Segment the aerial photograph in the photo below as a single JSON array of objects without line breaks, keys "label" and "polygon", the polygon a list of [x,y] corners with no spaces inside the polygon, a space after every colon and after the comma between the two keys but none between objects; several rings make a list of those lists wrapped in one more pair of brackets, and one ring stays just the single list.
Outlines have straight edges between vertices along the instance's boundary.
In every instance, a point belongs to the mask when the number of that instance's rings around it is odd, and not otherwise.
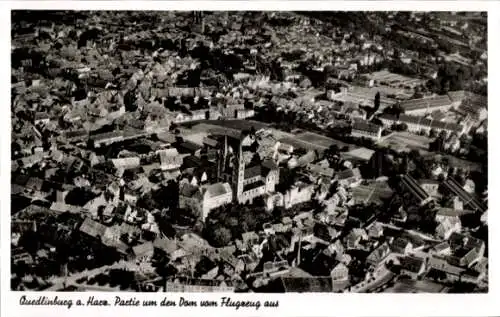
[{"label": "aerial photograph", "polygon": [[120,292],[338,293],[488,293],[488,85],[487,12],[359,11],[50,11],[11,10],[11,140],[10,287],[11,291]]}]

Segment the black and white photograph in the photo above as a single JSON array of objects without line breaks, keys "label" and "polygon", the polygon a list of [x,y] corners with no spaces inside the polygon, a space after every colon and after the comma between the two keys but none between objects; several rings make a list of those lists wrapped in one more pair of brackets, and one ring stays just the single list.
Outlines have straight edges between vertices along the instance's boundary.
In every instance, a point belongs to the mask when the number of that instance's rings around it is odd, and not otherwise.
[{"label": "black and white photograph", "polygon": [[25,292],[292,293],[488,293],[488,13],[483,11],[319,11],[51,10],[11,10],[10,69],[10,217],[10,262],[10,291]]}]

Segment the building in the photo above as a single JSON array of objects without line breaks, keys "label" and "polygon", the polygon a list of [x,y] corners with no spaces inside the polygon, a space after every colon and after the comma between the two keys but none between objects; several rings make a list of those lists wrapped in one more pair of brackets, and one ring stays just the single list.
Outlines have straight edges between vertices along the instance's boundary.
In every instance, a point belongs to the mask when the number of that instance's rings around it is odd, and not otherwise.
[{"label": "building", "polygon": [[452,250],[452,255],[448,257],[448,261],[452,264],[456,266],[463,267],[470,267],[478,261],[482,259],[484,255],[485,251],[485,243],[481,240],[468,235],[454,232],[450,235],[449,242],[450,246]]},{"label": "building", "polygon": [[201,293],[210,292],[225,292],[229,293],[234,292],[234,284],[230,281],[224,281],[213,279],[201,279],[186,277],[174,277],[170,278],[166,281],[165,292],[197,292]]},{"label": "building", "polygon": [[202,215],[202,220],[205,220],[208,215],[210,211],[223,205],[231,203],[233,198],[233,193],[229,183],[217,183],[206,186],[203,190]]},{"label": "building", "polygon": [[396,253],[407,255],[413,251],[413,244],[407,239],[400,237],[398,237],[392,242],[391,247],[392,251]]},{"label": "building", "polygon": [[160,165],[162,170],[169,170],[167,171],[175,170],[180,168],[183,162],[183,156],[178,153],[177,149],[173,148],[169,149],[165,149],[157,151],[160,157]]},{"label": "building", "polygon": [[244,157],[247,143],[252,143],[251,136],[238,130],[230,129],[222,129],[213,131],[214,137],[221,138],[217,162],[217,178],[222,182],[227,182],[231,185],[233,193],[233,201],[240,203],[245,203],[250,202],[257,197],[266,195],[275,191],[275,186],[279,180],[279,168],[273,160],[265,159],[260,162],[254,162],[246,163]]},{"label": "building", "polygon": [[440,196],[439,192],[438,191],[440,183],[440,182],[437,181],[432,179],[422,179],[418,181],[420,182],[419,183],[422,188],[429,196],[436,197]]},{"label": "building", "polygon": [[439,96],[428,97],[417,99],[413,99],[399,102],[403,109],[405,114],[414,115],[423,115],[431,113],[438,110],[444,112],[448,111],[453,105],[452,101],[448,95],[437,95]]},{"label": "building", "polygon": [[436,237],[437,237],[443,240],[447,240],[451,235],[452,233],[456,232],[460,232],[461,228],[461,223],[459,218],[457,217],[445,217],[444,219],[440,219],[438,226],[436,228]]},{"label": "building", "polygon": [[382,127],[379,126],[366,121],[358,120],[356,120],[352,126],[351,135],[355,137],[363,137],[372,139],[376,141],[380,141],[382,134]]},{"label": "building", "polygon": [[401,274],[406,275],[407,275],[413,279],[417,279],[420,277],[425,273],[426,267],[424,259],[418,257],[408,256],[407,257],[403,257],[399,258],[399,260],[401,267]]},{"label": "building", "polygon": [[335,179],[338,181],[339,185],[346,187],[353,187],[357,185],[358,185],[362,178],[361,175],[359,168],[356,168],[352,169],[348,169],[341,171],[336,174]]},{"label": "building", "polygon": [[446,122],[435,120],[433,120],[423,116],[401,114],[397,116],[389,114],[383,114],[378,117],[386,127],[390,128],[394,124],[406,124],[408,131],[414,133],[419,133],[423,132],[429,134],[432,129],[438,134],[443,131],[448,135],[455,133],[459,135],[463,134],[466,130],[465,126],[450,122]]},{"label": "building", "polygon": [[432,198],[420,185],[412,176],[408,175],[404,175],[401,179],[401,183],[403,186],[405,190],[412,194],[415,199],[421,204],[419,205],[424,205],[431,201],[433,199]]},{"label": "building", "polygon": [[283,196],[284,202],[284,206],[287,210],[297,204],[309,201],[311,200],[314,194],[314,188],[315,188],[314,184],[307,184],[303,182],[298,183],[293,185],[292,188],[285,192],[284,197]]},{"label": "building", "polygon": [[331,271],[330,275],[333,281],[347,281],[349,278],[349,269],[344,263],[338,262]]},{"label": "building", "polygon": [[443,182],[444,187],[454,195],[455,195],[463,202],[463,206],[475,211],[483,213],[487,210],[487,206],[486,206],[478,199],[474,196],[468,193],[456,180],[450,177]]},{"label": "building", "polygon": [[369,254],[366,260],[367,263],[373,266],[377,266],[378,265],[391,253],[391,249],[387,243],[384,243],[378,247]]}]

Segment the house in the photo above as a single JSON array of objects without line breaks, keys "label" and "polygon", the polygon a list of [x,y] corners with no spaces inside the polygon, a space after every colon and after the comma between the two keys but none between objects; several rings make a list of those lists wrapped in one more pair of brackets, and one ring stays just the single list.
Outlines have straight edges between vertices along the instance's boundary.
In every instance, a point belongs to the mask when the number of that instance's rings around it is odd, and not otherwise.
[{"label": "house", "polygon": [[431,254],[449,256],[447,255],[451,255],[451,248],[448,242],[445,241],[437,244],[433,247],[430,249],[429,253]]},{"label": "house", "polygon": [[377,222],[373,222],[367,229],[368,236],[372,238],[378,238],[382,236],[383,234],[383,227],[381,223],[376,221]]},{"label": "house", "polygon": [[383,262],[386,257],[391,253],[391,249],[387,243],[383,243],[374,250],[369,254],[366,260],[367,263],[373,266],[376,266]]},{"label": "house", "polygon": [[352,126],[351,135],[355,137],[363,137],[372,139],[376,141],[380,141],[382,134],[382,127],[379,126],[371,123],[367,121],[357,120],[356,120]]},{"label": "house", "polygon": [[426,267],[424,259],[417,257],[409,256],[398,258],[401,266],[401,274],[403,275],[407,275],[413,279],[417,279],[423,275],[426,269]]},{"label": "house", "polygon": [[312,174],[316,175],[320,177],[323,177],[328,180],[334,179],[333,178],[335,172],[333,168],[325,167],[322,166],[318,164],[310,164],[307,166],[307,170]]},{"label": "house", "polygon": [[229,293],[234,292],[235,285],[229,280],[207,279],[199,279],[187,277],[180,277],[174,277],[167,279],[165,289],[166,292],[194,292],[203,293],[208,292],[224,292]]},{"label": "house", "polygon": [[361,175],[359,168],[355,168],[353,169],[346,169],[337,173],[335,177],[336,180],[338,181],[339,185],[346,187],[354,187],[359,184],[362,178]]},{"label": "house", "polygon": [[294,185],[285,193],[284,198],[284,205],[287,210],[297,204],[309,201],[312,199],[314,192],[314,188],[315,188],[314,184],[307,184],[303,182],[299,182]]},{"label": "house", "polygon": [[442,218],[439,218],[439,223],[437,227],[436,228],[436,236],[440,239],[446,240],[450,237],[452,233],[461,231],[461,223],[459,218],[457,217],[446,217]]},{"label": "house", "polygon": [[362,240],[368,240],[368,236],[365,230],[363,229],[358,228],[354,228],[347,236],[345,239],[345,244],[348,249],[358,249]]},{"label": "house", "polygon": [[175,170],[180,168],[183,162],[183,156],[178,153],[177,149],[173,148],[169,149],[165,149],[157,151],[160,157],[160,161],[161,169],[164,170]]},{"label": "house", "polygon": [[405,238],[399,237],[392,242],[391,247],[392,251],[396,253],[403,254],[409,254],[413,249],[413,244]]},{"label": "house", "polygon": [[440,183],[438,181],[430,179],[422,179],[418,181],[420,182],[419,183],[422,188],[429,196],[436,197],[440,196],[438,190]]},{"label": "house", "polygon": [[208,215],[210,211],[223,205],[231,203],[233,196],[233,192],[229,184],[230,183],[216,183],[207,186],[203,188],[202,220],[205,220]]},{"label": "house", "polygon": [[485,251],[485,243],[481,240],[465,234],[455,232],[450,235],[448,242],[449,241],[452,251],[452,255],[447,259],[450,263],[456,266],[463,267],[469,267],[471,266],[483,258]]},{"label": "house", "polygon": [[333,281],[345,281],[349,279],[349,270],[347,266],[343,263],[339,262],[338,264],[334,266],[334,267],[331,271],[330,275]]},{"label": "house", "polygon": [[79,228],[79,231],[91,237],[96,238],[100,240],[104,235],[106,231],[106,226],[89,218],[85,218],[85,219]]},{"label": "house", "polygon": [[281,285],[280,291],[287,293],[312,293],[316,292],[327,293],[331,293],[333,289],[333,281],[331,277],[280,277],[279,281]]},{"label": "house", "polygon": [[390,127],[394,124],[406,124],[408,131],[414,133],[419,133],[423,131],[428,135],[432,129],[438,133],[444,131],[448,135],[455,133],[459,135],[465,132],[465,126],[450,122],[446,122],[437,120],[430,119],[426,117],[413,115],[401,114],[397,116],[389,114],[383,114],[379,116],[379,118],[385,126]]},{"label": "house", "polygon": [[248,254],[244,254],[239,256],[238,258],[238,262],[235,268],[235,271],[240,273],[243,272],[253,272],[258,265],[260,260],[254,253],[250,253]]}]

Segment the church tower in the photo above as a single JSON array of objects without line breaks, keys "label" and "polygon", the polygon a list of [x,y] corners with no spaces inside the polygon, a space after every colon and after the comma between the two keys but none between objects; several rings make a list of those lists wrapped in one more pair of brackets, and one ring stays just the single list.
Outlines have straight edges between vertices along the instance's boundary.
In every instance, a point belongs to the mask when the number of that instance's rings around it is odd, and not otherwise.
[{"label": "church tower", "polygon": [[236,201],[240,202],[242,197],[244,180],[245,165],[243,157],[242,143],[241,140],[238,140],[237,149],[234,157],[235,159],[233,166],[233,193],[234,191]]}]

